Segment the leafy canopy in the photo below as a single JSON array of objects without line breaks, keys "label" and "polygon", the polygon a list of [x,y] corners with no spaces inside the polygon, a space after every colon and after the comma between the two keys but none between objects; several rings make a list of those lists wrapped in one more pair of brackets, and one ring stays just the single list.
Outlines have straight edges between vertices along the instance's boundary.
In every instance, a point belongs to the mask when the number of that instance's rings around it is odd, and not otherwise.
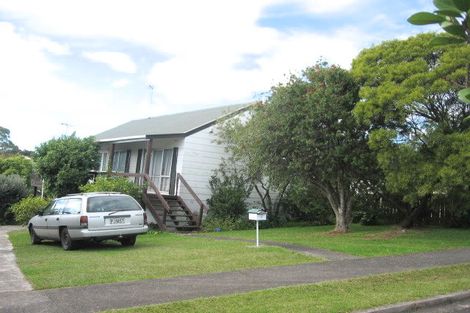
[{"label": "leafy canopy", "polygon": [[306,69],[301,76],[292,76],[286,84],[280,84],[272,89],[272,95],[264,105],[260,105],[250,121],[253,133],[252,139],[259,158],[271,177],[293,177],[300,178],[310,185],[315,186],[328,201],[336,215],[338,231],[348,231],[351,215],[351,204],[358,185],[373,167],[374,160],[367,146],[367,134],[351,113],[358,99],[358,85],[347,71],[325,64],[318,64]]},{"label": "leafy canopy", "polygon": [[[411,24],[418,25],[439,24],[446,33],[441,34],[432,39],[431,44],[436,45],[470,45],[470,0],[433,0],[436,9],[433,13],[427,12],[419,12],[412,15],[408,20]],[[465,84],[465,88],[459,91],[459,97],[462,102],[470,103],[470,75],[470,65],[467,69],[467,76]]]},{"label": "leafy canopy", "polygon": [[95,142],[93,137],[89,137],[81,139],[72,134],[71,136],[63,136],[59,138],[51,140],[40,145],[35,152],[35,159],[39,175],[44,178],[46,182],[46,188],[52,195],[61,196],[79,191],[79,186],[85,184],[89,178],[89,171],[97,167],[99,161],[98,146]]}]

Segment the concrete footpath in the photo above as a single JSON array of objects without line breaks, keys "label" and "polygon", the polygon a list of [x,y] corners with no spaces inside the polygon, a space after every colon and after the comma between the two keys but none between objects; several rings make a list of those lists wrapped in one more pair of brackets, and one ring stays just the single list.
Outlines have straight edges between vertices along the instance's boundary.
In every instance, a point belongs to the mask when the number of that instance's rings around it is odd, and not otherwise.
[{"label": "concrete footpath", "polygon": [[32,290],[32,288],[19,269],[17,265],[15,256],[13,252],[13,248],[8,238],[8,233],[9,231],[22,229],[22,227],[14,226],[1,226],[0,229],[0,294],[4,292],[21,291],[25,291]]},{"label": "concrete footpath", "polygon": [[217,296],[284,286],[313,283],[331,280],[345,279],[377,274],[398,272],[470,262],[470,249],[456,249],[446,251],[399,256],[340,260],[321,263],[317,263],[259,269],[254,269],[166,279],[159,279],[58,289],[38,291],[8,291],[0,293],[0,312],[94,312],[114,308],[123,308],[151,304],[155,304],[211,296]]}]

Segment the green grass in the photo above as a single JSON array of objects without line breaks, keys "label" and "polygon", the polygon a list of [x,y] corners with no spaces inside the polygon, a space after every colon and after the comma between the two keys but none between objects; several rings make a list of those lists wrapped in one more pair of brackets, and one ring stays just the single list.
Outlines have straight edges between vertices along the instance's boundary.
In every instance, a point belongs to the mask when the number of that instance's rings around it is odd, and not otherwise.
[{"label": "green grass", "polygon": [[[267,240],[290,243],[309,247],[322,248],[334,251],[365,257],[396,255],[441,250],[445,249],[463,247],[470,247],[470,229],[427,228],[407,230],[405,233],[395,227],[387,226],[370,226],[352,225],[352,232],[345,234],[332,233],[333,227],[331,226],[292,227],[265,229],[260,230],[260,241]],[[254,230],[246,230],[244,231],[232,231],[213,233],[208,233],[208,235],[215,236],[222,236],[234,238],[255,239],[255,234]]]},{"label": "green grass", "polygon": [[206,298],[145,307],[108,311],[124,313],[138,312],[143,313],[203,312],[245,312],[249,313],[258,312],[310,312],[320,313],[324,312],[333,313],[347,312],[390,304],[414,300],[457,291],[470,289],[470,263],[456,266],[430,269],[394,274],[379,275],[356,279],[273,289],[229,296]]},{"label": "green grass", "polygon": [[320,261],[320,259],[306,256],[279,247],[267,247],[253,248],[250,244],[234,241],[218,241],[210,239],[195,238],[167,233],[151,233],[139,236],[135,247],[122,247],[119,243],[110,241],[102,244],[87,244],[77,250],[69,251],[64,251],[59,243],[45,242],[39,245],[31,245],[26,231],[19,231],[9,233],[14,248],[18,263],[23,273],[36,289],[42,289],[116,282],[171,277],[263,267],[297,264]]}]

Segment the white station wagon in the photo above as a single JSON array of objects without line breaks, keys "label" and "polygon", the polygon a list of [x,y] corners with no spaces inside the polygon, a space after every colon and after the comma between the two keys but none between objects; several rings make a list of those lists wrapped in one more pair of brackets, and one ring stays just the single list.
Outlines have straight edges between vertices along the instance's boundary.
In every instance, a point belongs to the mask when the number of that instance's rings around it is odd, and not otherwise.
[{"label": "white station wagon", "polygon": [[62,246],[66,250],[72,250],[77,240],[91,240],[100,241],[110,239],[118,240],[123,246],[133,246],[136,240],[136,236],[148,232],[146,213],[135,199],[128,195],[117,193],[83,193],[69,195],[53,200],[40,214],[33,217],[28,223],[28,227],[32,244],[37,244],[44,240],[60,241]]}]

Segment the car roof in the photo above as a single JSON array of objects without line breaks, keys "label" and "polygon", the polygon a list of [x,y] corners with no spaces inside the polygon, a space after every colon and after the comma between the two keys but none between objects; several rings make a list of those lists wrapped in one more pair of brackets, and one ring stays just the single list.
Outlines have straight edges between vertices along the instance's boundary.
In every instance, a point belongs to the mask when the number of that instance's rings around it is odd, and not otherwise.
[{"label": "car roof", "polygon": [[128,196],[128,195],[118,192],[89,192],[85,193],[81,193],[69,194],[63,197],[58,198],[58,199],[70,197],[84,196],[85,197],[95,196],[104,195],[111,195],[124,196]]}]

